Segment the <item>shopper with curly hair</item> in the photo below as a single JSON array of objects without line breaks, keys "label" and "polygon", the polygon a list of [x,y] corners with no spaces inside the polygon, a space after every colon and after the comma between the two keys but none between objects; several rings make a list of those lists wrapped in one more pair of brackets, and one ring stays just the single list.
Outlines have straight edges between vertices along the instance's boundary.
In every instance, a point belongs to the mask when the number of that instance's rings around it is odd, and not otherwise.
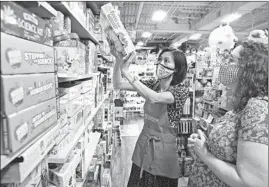
[{"label": "shopper with curly hair", "polygon": [[268,96],[268,37],[263,31],[253,31],[250,35],[248,41],[244,42],[234,50],[232,54],[238,58],[238,62],[225,67],[221,67],[219,80],[232,91],[234,96],[234,110],[229,112],[216,122],[208,137],[202,132],[198,130],[198,134],[192,134],[188,140],[189,146],[194,148],[197,157],[193,166],[193,170],[189,180],[188,187],[268,187]]}]

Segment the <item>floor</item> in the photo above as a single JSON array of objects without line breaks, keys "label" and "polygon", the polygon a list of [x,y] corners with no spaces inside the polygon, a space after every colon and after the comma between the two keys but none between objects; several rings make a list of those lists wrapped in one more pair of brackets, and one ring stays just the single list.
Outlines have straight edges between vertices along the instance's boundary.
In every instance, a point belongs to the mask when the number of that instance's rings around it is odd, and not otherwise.
[{"label": "floor", "polygon": [[[112,177],[112,187],[126,187],[128,182],[129,177],[132,163],[131,160],[136,141],[143,127],[143,119],[140,117],[134,117],[133,119],[125,120],[122,126],[121,127],[121,146],[114,149],[113,148],[112,169],[111,173]],[[179,186],[177,187],[186,187],[187,185],[187,178],[180,178],[179,181]]]}]

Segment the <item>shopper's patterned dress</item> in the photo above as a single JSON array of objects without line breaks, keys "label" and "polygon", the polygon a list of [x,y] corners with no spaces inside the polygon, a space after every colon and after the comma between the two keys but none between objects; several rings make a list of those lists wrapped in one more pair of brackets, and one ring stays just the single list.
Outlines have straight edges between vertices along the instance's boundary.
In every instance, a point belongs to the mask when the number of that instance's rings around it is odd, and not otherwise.
[{"label": "shopper's patterned dress", "polygon": [[[248,103],[244,110],[239,114],[235,115],[232,111],[227,113],[219,120],[215,124],[212,130],[209,135],[207,142],[207,146],[209,151],[219,159],[236,165],[237,147],[238,141],[248,141],[268,145],[268,100],[263,100],[259,98],[251,98]],[[197,157],[193,167],[192,173],[189,180],[188,187],[229,187],[225,183],[220,180],[201,160]]]},{"label": "shopper's patterned dress", "polygon": [[[142,178],[140,178],[141,171],[140,167],[133,163],[127,187],[177,187],[178,185],[178,179],[176,178],[170,178],[162,176],[157,176],[150,173],[146,171],[143,171]],[[182,114],[183,109],[185,102],[189,95],[188,88],[181,84],[169,88],[171,89],[167,90],[170,91],[174,96],[174,100],[175,100],[174,104],[171,104],[167,105],[167,109],[169,124],[170,124],[172,128],[177,129],[176,126],[180,119]],[[144,84],[148,87],[155,90],[155,91],[159,91],[160,90],[159,86],[157,86],[159,82],[157,82],[153,80],[148,80],[150,81],[143,81]]]}]

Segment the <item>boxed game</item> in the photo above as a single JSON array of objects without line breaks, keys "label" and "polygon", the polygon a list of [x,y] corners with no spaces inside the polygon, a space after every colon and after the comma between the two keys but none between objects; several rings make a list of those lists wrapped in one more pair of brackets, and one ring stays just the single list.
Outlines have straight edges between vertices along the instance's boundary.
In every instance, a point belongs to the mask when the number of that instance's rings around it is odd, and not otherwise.
[{"label": "boxed game", "polygon": [[28,187],[32,186],[39,187],[47,187],[48,185],[48,177],[47,179],[48,173],[48,168],[47,164],[46,159],[43,159],[31,172],[24,181],[19,183],[15,182],[9,183],[4,183],[1,179],[1,187]]},{"label": "boxed game", "polygon": [[123,25],[120,19],[118,11],[113,7],[111,3],[110,3],[103,5],[101,8],[100,23],[102,27],[103,33],[105,33],[109,42],[113,42],[115,46],[117,51],[120,52],[125,56],[135,51],[135,49],[134,45],[131,40],[131,39]]},{"label": "boxed game", "polygon": [[81,109],[69,119],[69,129],[74,131],[75,134],[76,132],[79,128],[84,123],[83,116],[83,109]]},{"label": "boxed game", "polygon": [[38,74],[16,75],[1,75],[1,111],[2,115],[7,116],[16,112],[18,112],[29,107],[50,99],[56,97],[56,89],[55,80],[56,78],[54,73],[49,73],[45,74]]},{"label": "boxed game", "polygon": [[81,85],[77,83],[73,83],[75,84],[64,84],[60,85],[59,89],[60,95],[65,94],[67,94],[68,100],[70,101],[80,96],[81,90]]},{"label": "boxed game", "polygon": [[42,19],[26,9],[22,7],[16,3],[8,1],[4,1],[6,2],[1,2],[1,32],[4,32],[8,34],[12,35],[29,40],[42,44],[53,46],[52,31],[52,29],[49,24],[47,24],[45,20]]},{"label": "boxed game", "polygon": [[57,117],[56,98],[52,99],[30,107],[17,113],[12,114],[6,117],[7,118],[2,118],[1,133],[1,154],[4,154],[8,155],[13,153],[17,151],[24,146],[29,143],[37,136],[46,130],[50,127],[57,122]]},{"label": "boxed game", "polygon": [[[54,53],[53,47],[51,47],[23,39],[10,35],[1,32],[1,74],[13,74],[44,73],[55,72]],[[8,3],[4,2],[0,4]]]},{"label": "boxed game", "polygon": [[66,162],[67,163],[61,164],[53,164],[49,165],[49,180],[58,187],[75,187],[76,185],[76,177],[75,175],[76,171],[76,167],[77,167],[81,159],[81,150],[73,150],[73,151]]},{"label": "boxed game", "polygon": [[82,109],[82,108],[84,104],[83,103],[83,97],[82,95],[70,101],[68,98],[68,95],[63,95],[65,96],[60,97],[60,110],[62,113],[64,109],[65,110],[67,115],[67,117],[71,117],[81,109]]},{"label": "boxed game", "polygon": [[2,170],[1,171],[1,183],[22,183],[38,164],[40,161],[44,159],[53,146],[55,142],[55,138],[59,129],[58,125],[56,125],[50,129],[47,133],[38,140],[30,147],[24,152],[19,156],[23,158],[23,162],[13,163],[10,164]]}]

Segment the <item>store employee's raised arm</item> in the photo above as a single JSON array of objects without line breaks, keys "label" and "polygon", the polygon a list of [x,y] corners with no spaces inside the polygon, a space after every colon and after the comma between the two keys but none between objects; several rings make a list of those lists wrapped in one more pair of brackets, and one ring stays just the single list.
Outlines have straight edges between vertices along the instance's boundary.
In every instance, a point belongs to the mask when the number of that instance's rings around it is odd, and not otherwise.
[{"label": "store employee's raised arm", "polygon": [[129,67],[135,56],[135,53],[132,53],[125,59],[121,65],[121,71],[123,76],[128,80],[130,84],[142,97],[146,99],[147,102],[154,103],[162,103],[169,104],[174,103],[174,97],[172,93],[170,92],[166,92],[158,93],[155,91],[149,88],[141,82],[129,72]]}]

